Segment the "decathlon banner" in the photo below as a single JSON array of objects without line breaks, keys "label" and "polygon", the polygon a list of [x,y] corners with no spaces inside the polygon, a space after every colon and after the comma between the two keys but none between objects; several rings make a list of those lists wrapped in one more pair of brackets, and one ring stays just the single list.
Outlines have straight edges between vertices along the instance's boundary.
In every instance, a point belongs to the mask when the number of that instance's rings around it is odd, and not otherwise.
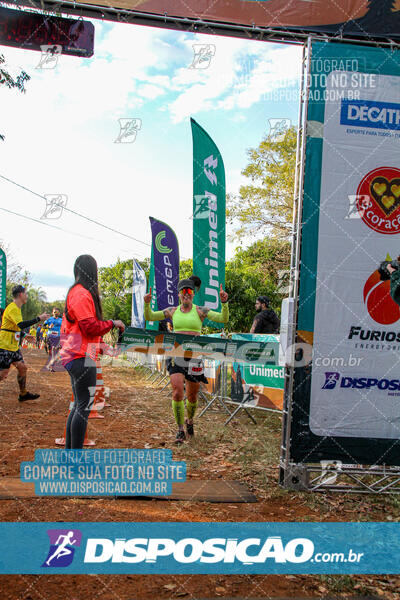
[{"label": "decathlon banner", "polygon": [[[209,135],[195,120],[191,118],[191,123],[193,142],[193,271],[195,275],[199,276],[202,282],[200,290],[196,295],[196,304],[215,310],[220,310],[221,304],[219,295],[220,285],[225,286],[225,218],[226,212],[225,171],[222,157],[216,145]],[[217,324],[206,319],[204,324],[216,328],[223,328],[223,324]]]},{"label": "decathlon banner", "polygon": [[154,270],[154,276],[157,298],[157,304],[158,310],[163,310],[178,305],[178,293],[177,289],[179,277],[179,251],[178,242],[175,234],[171,228],[163,222],[150,217],[151,228],[152,232],[152,251]]},{"label": "decathlon banner", "polygon": [[0,535],[4,548],[0,560],[0,574],[38,574],[42,575],[61,574],[249,574],[400,574],[399,557],[400,550],[399,524],[395,523],[225,523],[218,522],[202,523],[181,523],[83,522],[11,523],[1,522]]},{"label": "decathlon banner", "polygon": [[0,308],[5,308],[6,304],[6,285],[7,265],[6,256],[4,251],[0,247]]},{"label": "decathlon banner", "polygon": [[144,301],[143,299],[146,292],[146,285],[147,285],[145,273],[139,263],[133,258],[133,270],[132,293],[132,304],[131,327],[142,328],[145,328],[144,309]]},{"label": "decathlon banner", "polygon": [[[400,386],[399,363],[400,341],[400,308],[390,297],[390,282],[380,280],[377,269],[381,261],[396,258],[400,253],[400,52],[333,44],[314,43],[312,47],[312,73],[308,112],[307,138],[298,324],[298,338],[312,344],[312,363],[295,370],[294,423],[293,453],[298,458],[339,458],[346,462],[400,464]],[[339,52],[344,60],[351,57],[359,67],[357,71],[338,70],[333,63]],[[321,59],[328,68],[323,79],[317,76],[316,65]],[[309,414],[309,423],[305,426],[304,414]]]}]

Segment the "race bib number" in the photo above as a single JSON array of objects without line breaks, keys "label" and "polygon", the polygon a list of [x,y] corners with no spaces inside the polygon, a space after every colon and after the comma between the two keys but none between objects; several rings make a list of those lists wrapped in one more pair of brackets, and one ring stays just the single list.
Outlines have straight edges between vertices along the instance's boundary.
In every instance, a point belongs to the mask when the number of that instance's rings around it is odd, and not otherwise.
[{"label": "race bib number", "polygon": [[188,374],[194,376],[200,376],[204,374],[204,366],[203,362],[195,361],[197,362],[191,362],[189,365],[188,370]]}]

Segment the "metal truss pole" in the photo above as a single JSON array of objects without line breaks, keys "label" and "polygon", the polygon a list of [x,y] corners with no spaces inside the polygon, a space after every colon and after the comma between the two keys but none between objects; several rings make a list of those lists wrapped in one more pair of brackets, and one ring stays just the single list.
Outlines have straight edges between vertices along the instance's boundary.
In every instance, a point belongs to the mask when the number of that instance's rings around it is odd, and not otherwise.
[{"label": "metal truss pole", "polygon": [[289,323],[289,351],[286,358],[284,402],[283,409],[280,467],[280,484],[286,487],[285,483],[289,473],[290,467],[291,416],[292,410],[294,379],[294,361],[296,338],[299,288],[299,281],[302,221],[303,195],[305,163],[307,114],[310,79],[311,50],[312,38],[310,35],[303,47],[299,113],[299,119],[297,140],[293,214],[293,230],[290,275],[290,284],[289,297],[293,299],[293,323]]}]

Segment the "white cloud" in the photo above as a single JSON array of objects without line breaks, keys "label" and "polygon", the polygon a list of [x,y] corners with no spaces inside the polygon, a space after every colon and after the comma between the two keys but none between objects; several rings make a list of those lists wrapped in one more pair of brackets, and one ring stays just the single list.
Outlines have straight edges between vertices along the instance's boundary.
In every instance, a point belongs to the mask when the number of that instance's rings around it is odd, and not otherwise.
[{"label": "white cloud", "polygon": [[[207,69],[194,69],[182,68],[177,70],[171,79],[171,88],[182,92],[168,105],[173,122],[178,122],[189,116],[204,111],[221,109],[230,110],[248,108],[262,99],[264,95],[272,90],[296,84],[299,80],[300,72],[300,48],[293,46],[284,47],[272,44],[256,43],[252,46],[247,42],[223,38],[214,38],[199,36],[199,41],[216,44],[216,52]],[[185,40],[188,50],[192,45],[192,40]]]},{"label": "white cloud", "polygon": [[[300,50],[236,39],[194,35],[129,25],[112,25],[96,22],[95,58],[86,60],[62,55],[55,70],[37,70],[40,53],[9,48],[4,51],[8,59],[31,74],[26,95],[0,87],[0,133],[6,133],[6,142],[0,144],[3,154],[0,173],[41,194],[62,193],[68,196],[68,207],[142,241],[150,243],[149,214],[171,224],[178,236],[182,258],[192,254],[192,223],[190,219],[192,186],[189,124],[180,145],[176,139],[189,115],[210,111],[217,124],[229,108],[232,140],[241,136],[248,147],[247,126],[255,116],[250,110],[268,86],[273,87],[281,76],[294,77],[300,63]],[[70,277],[76,255],[92,253],[103,267],[120,258],[149,256],[149,247],[106,230],[66,212],[53,224],[85,237],[79,237],[0,212],[0,236],[10,243],[20,262],[33,272],[47,271]],[[0,205],[37,219],[43,214],[44,200],[0,180]],[[143,125],[134,144],[113,144],[119,133],[118,118],[141,117]],[[193,43],[215,43],[216,51],[208,70],[189,69],[193,59]],[[234,192],[242,182],[240,158],[235,157],[226,163],[228,191]],[[248,82],[241,88],[242,73],[248,73]],[[159,147],[172,149],[167,156]]]},{"label": "white cloud", "polygon": [[163,88],[159,86],[147,84],[139,86],[138,90],[138,94],[143,97],[149,99],[154,99],[160,96],[165,94],[166,92],[165,88]]}]

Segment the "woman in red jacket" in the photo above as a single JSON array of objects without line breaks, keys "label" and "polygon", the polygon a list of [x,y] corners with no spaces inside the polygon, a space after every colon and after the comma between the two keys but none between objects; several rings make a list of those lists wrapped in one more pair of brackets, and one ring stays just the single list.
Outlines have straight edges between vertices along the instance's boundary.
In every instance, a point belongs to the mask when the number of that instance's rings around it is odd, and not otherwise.
[{"label": "woman in red jacket", "polygon": [[60,356],[62,363],[69,373],[74,397],[74,404],[67,421],[65,449],[82,449],[87,426],[87,422],[91,406],[93,402],[96,383],[96,359],[99,353],[102,336],[114,327],[124,332],[125,326],[121,320],[102,320],[102,310],[98,286],[97,262],[91,255],[81,255],[76,259],[74,267],[75,282],[68,291],[61,328],[61,347]]}]

